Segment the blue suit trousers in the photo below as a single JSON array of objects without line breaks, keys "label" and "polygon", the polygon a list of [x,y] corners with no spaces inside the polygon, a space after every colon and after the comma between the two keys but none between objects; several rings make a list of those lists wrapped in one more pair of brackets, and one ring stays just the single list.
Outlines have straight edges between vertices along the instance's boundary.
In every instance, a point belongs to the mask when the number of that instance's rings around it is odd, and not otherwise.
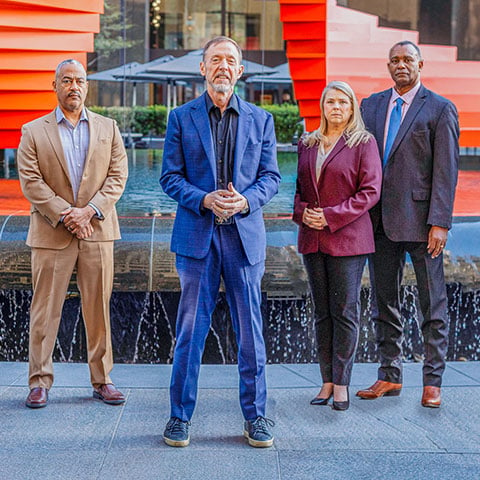
[{"label": "blue suit trousers", "polygon": [[206,257],[198,259],[177,254],[176,263],[182,291],[178,310],[176,328],[176,342],[170,388],[171,416],[188,422],[191,418],[196,404],[199,372],[205,343],[211,324],[211,317],[216,305],[221,276],[223,278],[234,331],[238,347],[239,391],[241,408],[245,419],[252,420],[260,416],[265,416],[266,392],[265,366],[266,358],[261,310],[261,281],[264,271],[264,261],[250,265],[243,249],[236,225],[215,226],[211,247]]}]

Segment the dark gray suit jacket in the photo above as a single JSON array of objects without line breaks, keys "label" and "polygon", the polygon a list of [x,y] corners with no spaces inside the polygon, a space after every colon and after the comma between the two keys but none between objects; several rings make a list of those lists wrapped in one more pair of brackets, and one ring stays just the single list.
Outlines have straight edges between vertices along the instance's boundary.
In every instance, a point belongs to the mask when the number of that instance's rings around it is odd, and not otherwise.
[{"label": "dark gray suit jacket", "polygon": [[[454,197],[458,174],[459,136],[458,113],[453,103],[429,90],[422,85],[416,95],[401,125],[383,172],[382,193],[380,202],[370,211],[375,230],[381,218],[385,233],[391,241],[404,241],[427,242],[430,225],[451,228]],[[383,155],[383,140],[388,103],[391,96],[391,88],[382,92],[374,94],[362,101],[361,108],[363,118],[367,128],[376,138],[381,158]]]}]

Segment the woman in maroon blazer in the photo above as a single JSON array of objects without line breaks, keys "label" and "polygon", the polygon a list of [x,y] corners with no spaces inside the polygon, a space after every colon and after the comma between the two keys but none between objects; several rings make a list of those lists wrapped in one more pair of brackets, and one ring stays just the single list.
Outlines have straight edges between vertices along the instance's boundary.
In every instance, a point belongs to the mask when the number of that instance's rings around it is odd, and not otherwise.
[{"label": "woman in maroon blazer", "polygon": [[293,219],[299,226],[298,251],[304,255],[304,262],[309,279],[315,310],[315,322],[320,368],[323,384],[319,393],[310,403],[314,405],[326,405],[333,395],[333,409],[346,410],[349,405],[348,388],[358,339],[360,316],[360,291],[362,275],[367,256],[374,251],[373,230],[368,210],[379,201],[381,185],[381,164],[375,139],[365,130],[356,98],[350,86],[343,82],[335,81],[328,84],[322,94],[320,103],[322,112],[320,126],[316,131],[303,136],[298,146],[298,170]]}]

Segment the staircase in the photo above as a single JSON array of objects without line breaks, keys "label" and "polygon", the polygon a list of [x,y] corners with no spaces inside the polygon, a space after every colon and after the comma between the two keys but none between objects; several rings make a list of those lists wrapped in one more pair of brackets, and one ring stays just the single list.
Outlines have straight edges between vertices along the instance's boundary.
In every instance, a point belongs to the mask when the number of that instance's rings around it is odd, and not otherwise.
[{"label": "staircase", "polygon": [[[320,114],[319,101],[323,87],[331,80],[344,80],[351,85],[360,100],[374,92],[391,87],[392,83],[386,66],[388,51],[393,44],[402,40],[409,40],[418,44],[418,32],[407,30],[379,27],[377,16],[338,6],[335,0],[279,0],[281,19],[284,24],[284,38],[287,43],[287,57],[301,116],[305,119],[306,129],[310,131],[318,127]],[[457,48],[452,46],[422,45],[421,49],[424,62],[422,81],[426,87],[452,100],[458,108],[461,129],[460,144],[465,147],[480,146],[480,61],[457,61]]]}]

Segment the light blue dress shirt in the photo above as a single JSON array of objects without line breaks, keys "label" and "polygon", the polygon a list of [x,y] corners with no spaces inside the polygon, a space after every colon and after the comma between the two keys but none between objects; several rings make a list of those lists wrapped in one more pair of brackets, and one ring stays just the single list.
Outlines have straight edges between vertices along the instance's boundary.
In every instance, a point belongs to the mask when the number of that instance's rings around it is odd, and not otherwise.
[{"label": "light blue dress shirt", "polygon": [[[77,199],[80,183],[82,178],[89,146],[90,135],[89,130],[89,121],[84,107],[80,118],[76,126],[73,126],[70,121],[66,118],[61,109],[57,105],[56,112],[56,118],[59,132],[69,173],[75,201]],[[88,204],[94,209],[98,218],[103,218],[102,214],[96,206],[89,202]]]}]

